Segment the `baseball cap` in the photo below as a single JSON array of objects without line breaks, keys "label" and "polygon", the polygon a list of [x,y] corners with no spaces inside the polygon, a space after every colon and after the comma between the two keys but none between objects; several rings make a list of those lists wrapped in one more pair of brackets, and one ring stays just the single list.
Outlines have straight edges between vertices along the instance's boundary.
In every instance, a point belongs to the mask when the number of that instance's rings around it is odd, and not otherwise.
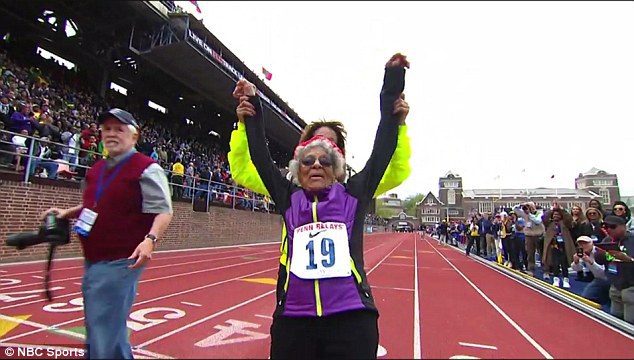
[{"label": "baseball cap", "polygon": [[587,242],[592,243],[593,241],[590,237],[586,236],[580,236],[577,240],[577,242]]},{"label": "baseball cap", "polygon": [[625,225],[626,223],[624,219],[620,217],[612,215],[608,215],[604,220],[604,223],[608,225]]},{"label": "baseball cap", "polygon": [[140,128],[137,122],[132,115],[132,114],[124,110],[117,108],[113,108],[108,111],[103,113],[99,115],[98,119],[98,123],[101,124],[107,119],[113,117],[125,124],[134,126],[136,128]]}]

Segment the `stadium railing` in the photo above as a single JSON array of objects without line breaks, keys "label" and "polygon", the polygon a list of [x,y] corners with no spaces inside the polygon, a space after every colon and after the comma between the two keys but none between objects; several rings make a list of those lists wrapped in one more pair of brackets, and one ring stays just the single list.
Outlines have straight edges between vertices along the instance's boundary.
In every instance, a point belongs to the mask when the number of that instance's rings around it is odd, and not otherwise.
[{"label": "stadium railing", "polygon": [[[48,173],[49,164],[57,164],[55,181],[81,182],[86,172],[91,166],[86,164],[86,158],[93,155],[97,159],[105,157],[100,153],[80,148],[73,148],[68,145],[0,129],[0,166],[7,170],[11,169],[10,173],[19,173],[24,172],[22,179],[23,183],[29,183],[31,178],[35,176],[35,171],[38,166],[42,166]],[[173,200],[180,187],[183,195],[174,200],[191,200],[192,204],[198,199],[206,198],[209,205],[213,203],[253,211],[260,211],[269,213],[274,211],[275,205],[273,201],[262,199],[263,196],[245,188],[209,180],[207,185],[196,182],[196,178],[189,177],[185,174],[181,175],[184,181],[182,185],[172,182],[173,172],[168,169],[164,169],[167,176]],[[40,149],[35,144],[46,144],[50,150],[63,153],[61,159],[41,159],[38,154],[33,154]],[[16,144],[12,139],[17,136],[20,143]],[[243,191],[247,191],[248,196],[238,195]],[[73,149],[74,154],[69,154],[69,149]],[[79,154],[85,155],[80,158]],[[15,166],[12,165],[15,159]]]}]

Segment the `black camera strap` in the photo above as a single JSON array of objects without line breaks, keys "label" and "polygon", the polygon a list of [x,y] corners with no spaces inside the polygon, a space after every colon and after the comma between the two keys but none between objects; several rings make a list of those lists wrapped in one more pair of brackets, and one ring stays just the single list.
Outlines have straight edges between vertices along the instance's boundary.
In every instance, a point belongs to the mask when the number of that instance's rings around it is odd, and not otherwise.
[{"label": "black camera strap", "polygon": [[50,275],[52,267],[53,257],[57,245],[53,243],[50,243],[49,246],[48,260],[47,263],[45,277],[44,281],[46,296],[49,302],[52,302],[53,299],[49,284],[50,282]]}]

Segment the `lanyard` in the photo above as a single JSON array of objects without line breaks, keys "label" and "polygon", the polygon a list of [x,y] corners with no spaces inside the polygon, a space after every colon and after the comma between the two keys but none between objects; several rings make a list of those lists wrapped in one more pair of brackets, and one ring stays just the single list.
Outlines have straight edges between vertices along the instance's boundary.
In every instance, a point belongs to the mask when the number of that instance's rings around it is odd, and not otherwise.
[{"label": "lanyard", "polygon": [[106,189],[114,179],[118,173],[132,156],[135,153],[132,153],[120,161],[114,168],[112,172],[104,184],[104,179],[107,167],[107,164],[103,166],[98,182],[95,197],[95,207],[101,197]]}]

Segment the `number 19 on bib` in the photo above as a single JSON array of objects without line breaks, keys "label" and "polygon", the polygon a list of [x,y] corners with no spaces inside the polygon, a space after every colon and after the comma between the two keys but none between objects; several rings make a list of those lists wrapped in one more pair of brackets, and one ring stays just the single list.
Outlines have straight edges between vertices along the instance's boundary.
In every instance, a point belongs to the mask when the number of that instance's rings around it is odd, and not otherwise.
[{"label": "number 19 on bib", "polygon": [[328,228],[327,223],[318,227],[316,231],[296,231],[293,241],[291,267],[290,271],[302,279],[320,279],[340,277],[346,277],[351,275],[351,269],[349,247],[346,230],[339,228]]}]

